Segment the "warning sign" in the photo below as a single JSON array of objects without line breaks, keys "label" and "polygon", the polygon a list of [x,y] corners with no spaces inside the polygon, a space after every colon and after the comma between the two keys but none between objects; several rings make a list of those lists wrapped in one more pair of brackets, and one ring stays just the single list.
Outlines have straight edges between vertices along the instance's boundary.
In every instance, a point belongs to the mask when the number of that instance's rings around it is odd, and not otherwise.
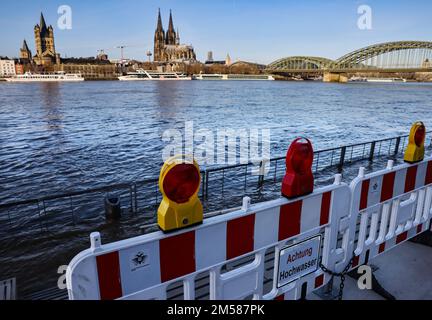
[{"label": "warning sign", "polygon": [[285,248],[280,251],[279,258],[278,281],[278,288],[288,284],[308,274],[315,272],[319,266],[319,253],[321,245],[321,235]]}]

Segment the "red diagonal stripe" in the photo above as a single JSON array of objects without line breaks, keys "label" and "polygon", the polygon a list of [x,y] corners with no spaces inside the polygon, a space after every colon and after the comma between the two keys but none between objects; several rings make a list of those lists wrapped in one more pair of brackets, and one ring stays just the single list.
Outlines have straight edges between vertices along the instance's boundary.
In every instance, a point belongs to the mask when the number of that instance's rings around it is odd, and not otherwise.
[{"label": "red diagonal stripe", "polygon": [[359,210],[362,210],[366,208],[367,207],[368,197],[369,187],[370,183],[370,179],[366,180],[365,179],[362,183],[361,194],[360,201]]},{"label": "red diagonal stripe", "polygon": [[425,185],[431,184],[432,182],[432,161],[429,161],[427,165],[427,169],[425,179]]},{"label": "red diagonal stripe", "polygon": [[118,251],[98,256],[96,258],[98,277],[100,296],[100,300],[113,300],[122,297],[122,292],[120,271],[119,256]]},{"label": "red diagonal stripe", "polygon": [[393,197],[393,193],[395,177],[395,172],[392,172],[385,174],[383,178],[383,183],[381,193],[381,202],[386,201],[392,198]]},{"label": "red diagonal stripe", "polygon": [[404,241],[406,240],[408,236],[408,232],[406,232],[408,231],[404,232],[401,234],[397,236],[396,240],[396,244],[400,244],[399,243]]},{"label": "red diagonal stripe", "polygon": [[195,260],[195,231],[191,231],[186,233],[159,240],[159,241],[161,281],[164,282],[195,272],[196,265]]},{"label": "red diagonal stripe", "polygon": [[300,233],[301,227],[301,218],[302,204],[302,200],[298,201],[294,202],[284,205],[280,207],[279,228],[278,238],[280,242],[281,241],[287,239]]},{"label": "red diagonal stripe", "polygon": [[417,231],[416,229],[417,233],[417,234],[421,233],[423,228],[423,224],[421,224],[417,226]]},{"label": "red diagonal stripe", "polygon": [[245,254],[254,250],[254,234],[255,218],[255,214],[251,214],[251,215],[228,221],[227,226],[227,236],[226,251],[227,259],[232,259]]},{"label": "red diagonal stripe", "polygon": [[416,166],[412,166],[407,169],[405,184],[405,193],[412,191],[415,187],[417,170],[417,164]]},{"label": "red diagonal stripe", "polygon": [[324,274],[321,275],[315,278],[315,289],[323,285],[324,281]]},{"label": "red diagonal stripe", "polygon": [[379,254],[383,253],[385,251],[386,243],[385,242],[381,244],[380,243],[379,250]]},{"label": "red diagonal stripe", "polygon": [[353,259],[352,266],[352,268],[357,267],[359,263],[359,258],[360,258],[359,256],[355,256]]},{"label": "red diagonal stripe", "polygon": [[330,206],[332,192],[331,191],[324,193],[322,196],[321,208],[320,219],[320,224],[321,226],[327,224],[329,220]]}]

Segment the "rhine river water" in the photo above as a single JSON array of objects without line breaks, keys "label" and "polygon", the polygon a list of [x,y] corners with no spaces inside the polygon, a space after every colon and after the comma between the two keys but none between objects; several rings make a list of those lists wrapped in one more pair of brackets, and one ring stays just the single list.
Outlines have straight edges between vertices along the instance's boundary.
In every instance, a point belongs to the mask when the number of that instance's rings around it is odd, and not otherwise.
[{"label": "rhine river water", "polygon": [[271,156],[283,155],[292,138],[301,135],[311,138],[316,149],[394,136],[407,133],[413,121],[423,120],[427,126],[432,124],[432,84],[328,84],[312,82],[211,82],[192,81],[188,82],[88,82],[76,84],[16,84],[0,83],[0,202],[38,197],[44,195],[114,183],[137,180],[157,176],[162,160],[162,149],[168,144],[162,141],[163,131],[170,129],[178,129],[184,134],[185,121],[193,121],[194,130],[209,129],[216,133],[216,129],[271,129]]},{"label": "rhine river water", "polygon": [[[17,84],[0,83],[0,203],[39,197],[69,190],[80,190],[109,184],[139,180],[158,176],[162,158],[162,149],[168,144],[161,139],[165,130],[176,129],[183,133],[186,121],[193,121],[194,130],[208,129],[216,134],[217,129],[270,129],[271,156],[283,156],[291,140],[297,136],[306,136],[312,139],[315,149],[324,148],[407,134],[413,121],[423,120],[427,128],[432,126],[432,84],[413,83],[387,84],[354,83],[350,84],[329,84],[317,82],[231,82],[225,81],[131,82],[111,82]],[[17,241],[12,238],[2,242],[0,249],[0,279],[16,276],[19,290],[25,293],[37,289],[56,285],[57,267],[68,262],[77,253],[88,245],[87,237],[89,226],[79,232],[72,232],[66,236],[53,234]],[[117,230],[119,237],[127,237],[123,230]],[[99,228],[108,228],[100,224]]]}]

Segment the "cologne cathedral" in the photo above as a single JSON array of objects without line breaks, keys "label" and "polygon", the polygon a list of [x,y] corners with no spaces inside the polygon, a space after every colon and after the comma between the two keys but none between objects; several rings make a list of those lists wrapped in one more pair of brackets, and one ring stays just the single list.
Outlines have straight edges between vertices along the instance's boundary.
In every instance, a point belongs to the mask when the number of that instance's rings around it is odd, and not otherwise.
[{"label": "cologne cathedral", "polygon": [[171,11],[170,14],[168,30],[165,33],[163,26],[160,11],[159,9],[157,27],[155,32],[154,43],[154,62],[166,62],[170,63],[181,62],[188,63],[196,61],[196,55],[192,46],[188,45],[180,44],[180,40],[179,31],[175,31],[173,21],[172,15]]}]

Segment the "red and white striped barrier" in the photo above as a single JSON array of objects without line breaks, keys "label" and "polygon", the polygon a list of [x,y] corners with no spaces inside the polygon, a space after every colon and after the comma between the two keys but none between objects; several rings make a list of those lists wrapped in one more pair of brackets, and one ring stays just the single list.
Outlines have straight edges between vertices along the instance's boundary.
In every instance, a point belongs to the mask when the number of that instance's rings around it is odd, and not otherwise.
[{"label": "red and white striped barrier", "polygon": [[[250,205],[250,200],[246,197],[242,209],[228,214],[207,219],[202,225],[170,234],[158,232],[106,245],[101,244],[100,236],[97,232],[91,235],[91,247],[77,255],[70,264],[66,275],[70,299],[166,299],[170,285],[181,282],[184,299],[196,299],[195,279],[204,272],[209,272],[209,299],[242,299],[249,297],[256,299],[297,299],[328,283],[330,276],[323,273],[319,266],[321,256],[324,265],[331,270],[340,271],[344,268],[343,262],[350,258],[350,254],[338,247],[338,230],[347,230],[350,201],[350,188],[340,182],[340,175],[337,174],[335,184],[317,190],[312,194],[293,200],[281,199]],[[266,265],[266,252],[273,249],[275,254],[271,264],[273,268],[273,278],[270,290],[264,291]],[[240,262],[251,255],[253,260],[232,270],[223,267],[237,261]]]},{"label": "red and white striped barrier", "polygon": [[[432,157],[421,162],[414,164],[403,164],[393,168],[393,161],[389,160],[387,169],[365,175],[365,168],[360,168],[359,176],[351,182],[352,198],[349,240],[344,243],[347,251],[355,252],[352,269],[362,264],[367,264],[369,260],[429,229],[432,217],[431,209],[432,199]],[[358,235],[356,226],[359,226]]]}]

